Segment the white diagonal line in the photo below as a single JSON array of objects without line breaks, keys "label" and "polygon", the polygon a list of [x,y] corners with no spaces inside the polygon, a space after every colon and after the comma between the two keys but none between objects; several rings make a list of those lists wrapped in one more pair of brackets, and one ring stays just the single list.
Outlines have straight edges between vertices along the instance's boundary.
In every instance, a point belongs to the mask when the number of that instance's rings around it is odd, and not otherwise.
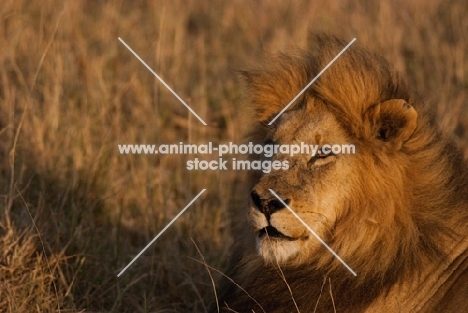
[{"label": "white diagonal line", "polygon": [[268,190],[289,210],[306,228],[324,245],[341,263],[355,276],[357,276],[357,273],[350,268],[334,251],[320,238],[317,233],[313,230],[295,213],[272,189]]},{"label": "white diagonal line", "polygon": [[206,126],[207,124],[190,108],[188,104],[185,103],[182,98],[177,95],[163,80],[163,79],[152,70],[135,52],[119,37],[118,38],[127,49],[144,65],[170,92],[184,105],[185,105],[188,110],[199,119],[201,123],[202,123]]},{"label": "white diagonal line", "polygon": [[155,237],[138,255],[134,257],[132,261],[116,276],[119,277],[136,261],[137,257],[138,258],[159,238],[175,221],[193,204],[202,193],[206,191],[206,189],[203,189],[180,213],[172,219],[170,223],[167,224]]},{"label": "white diagonal line", "polygon": [[340,57],[342,53],[343,53],[353,44],[356,39],[357,38],[353,38],[350,43],[337,54],[334,59],[333,59],[323,68],[321,72],[318,73],[299,93],[284,107],[282,111],[277,114],[269,123],[268,125],[272,125],[276,119],[284,113],[292,103],[296,100],[325,72],[328,68],[330,66]]}]

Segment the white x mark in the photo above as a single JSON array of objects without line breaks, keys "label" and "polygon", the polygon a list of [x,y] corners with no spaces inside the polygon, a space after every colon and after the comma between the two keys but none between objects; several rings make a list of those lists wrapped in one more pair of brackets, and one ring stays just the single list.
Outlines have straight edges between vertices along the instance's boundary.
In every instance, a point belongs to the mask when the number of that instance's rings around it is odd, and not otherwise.
[{"label": "white x mark", "polygon": [[298,99],[318,78],[343,54],[354,42],[356,39],[355,37],[351,42],[336,55],[334,59],[331,60],[322,70],[322,71],[317,74],[300,92],[284,107],[282,111],[277,114],[269,123],[268,125],[272,125],[276,119],[284,113],[294,101]]},{"label": "white x mark", "polygon": [[207,125],[204,121],[204,120],[199,117],[189,106],[184,100],[180,97],[164,82],[162,78],[153,71],[136,53],[119,37],[119,42],[120,40],[128,50],[143,64],[144,64],[147,69],[165,86],[183,105],[185,105],[188,110],[195,116],[199,119],[201,123],[202,123],[206,126]]},{"label": "white x mark", "polygon": [[191,203],[192,204],[200,197],[202,193],[206,191],[206,189],[203,189],[187,206],[168,223],[155,237],[150,243],[148,243],[146,247],[136,256],[133,259],[117,276],[118,277],[119,277],[140,257],[165,231],[190,207]]},{"label": "white x mark", "polygon": [[342,258],[337,255],[324,241],[324,240],[320,238],[317,233],[298,216],[297,213],[292,210],[272,189],[269,189],[270,192],[288,209],[312,234],[343,264],[354,276],[357,276],[357,273],[351,269],[351,267],[346,264],[342,259]]}]

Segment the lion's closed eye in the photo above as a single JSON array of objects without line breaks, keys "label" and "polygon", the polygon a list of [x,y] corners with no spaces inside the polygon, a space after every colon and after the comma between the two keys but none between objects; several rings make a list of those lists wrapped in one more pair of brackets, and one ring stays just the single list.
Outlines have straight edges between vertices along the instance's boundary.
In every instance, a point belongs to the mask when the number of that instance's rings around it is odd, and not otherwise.
[{"label": "lion's closed eye", "polygon": [[319,150],[316,154],[311,157],[307,163],[309,168],[314,167],[322,166],[323,165],[328,164],[336,160],[336,156],[333,152],[329,151],[328,154],[321,150]]}]

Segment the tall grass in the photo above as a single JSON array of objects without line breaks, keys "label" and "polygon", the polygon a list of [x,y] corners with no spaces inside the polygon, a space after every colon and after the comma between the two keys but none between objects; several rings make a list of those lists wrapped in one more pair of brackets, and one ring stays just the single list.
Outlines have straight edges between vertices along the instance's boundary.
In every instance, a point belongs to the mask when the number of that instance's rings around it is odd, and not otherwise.
[{"label": "tall grass", "polygon": [[[382,54],[406,76],[409,82],[433,108],[443,129],[454,136],[467,153],[468,105],[467,2],[463,0],[405,1],[197,1],[193,0],[155,1],[50,1],[4,0],[0,8],[0,312],[203,312],[213,297],[211,281],[203,266],[194,260],[203,257],[209,265],[223,270],[229,253],[229,214],[243,205],[243,174],[230,171],[187,171],[184,163],[195,156],[179,155],[164,156],[120,155],[116,145],[125,143],[241,142],[250,120],[241,104],[242,92],[235,71],[255,63],[265,53],[305,46],[308,29],[337,33],[348,39],[356,37],[358,43]],[[204,127],[118,40],[118,36],[125,40],[209,125]],[[203,187],[208,190],[118,279],[118,273]]]}]

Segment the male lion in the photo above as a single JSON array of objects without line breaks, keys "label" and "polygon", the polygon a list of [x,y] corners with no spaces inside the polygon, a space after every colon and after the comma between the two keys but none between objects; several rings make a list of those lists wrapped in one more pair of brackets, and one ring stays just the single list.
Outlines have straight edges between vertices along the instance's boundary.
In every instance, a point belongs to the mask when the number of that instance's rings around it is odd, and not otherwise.
[{"label": "male lion", "polygon": [[[356,154],[324,154],[290,156],[278,153],[273,160],[288,161],[289,170],[275,170],[259,175],[251,192],[248,214],[250,230],[239,228],[238,245],[233,255],[231,267],[218,294],[218,306],[222,312],[447,312],[468,312],[468,170],[461,153],[439,131],[422,103],[409,92],[400,76],[380,57],[353,45],[299,98],[270,126],[266,125],[309,83],[348,42],[326,35],[312,35],[309,51],[271,57],[265,66],[244,74],[248,87],[248,97],[257,117],[252,140],[259,143],[291,144],[303,142],[322,146],[326,144],[355,144]],[[285,206],[283,202],[296,212],[358,275],[353,275]],[[284,202],[279,201],[268,189],[278,194]]]}]

